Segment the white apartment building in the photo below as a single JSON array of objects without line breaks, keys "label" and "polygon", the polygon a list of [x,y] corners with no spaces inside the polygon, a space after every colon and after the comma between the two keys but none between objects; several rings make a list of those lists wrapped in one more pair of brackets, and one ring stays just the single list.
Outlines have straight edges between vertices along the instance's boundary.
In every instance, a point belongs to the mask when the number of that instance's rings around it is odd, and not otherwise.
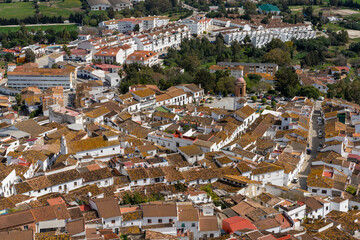
[{"label": "white apartment building", "polygon": [[127,45],[121,45],[123,46],[111,47],[107,47],[101,48],[96,54],[95,52],[94,59],[97,60],[101,60],[101,62],[106,63],[116,62],[117,63],[123,64],[128,56],[134,52],[134,50],[131,46]]},{"label": "white apartment building", "polygon": [[120,20],[111,19],[113,20],[103,21],[98,24],[100,28],[103,28],[113,30],[117,30],[118,28],[118,21]]},{"label": "white apartment building", "polygon": [[133,31],[135,26],[138,25],[139,27],[139,31],[147,30],[163,26],[168,24],[169,22],[169,18],[164,16],[148,16],[150,17],[136,18],[126,18],[119,20],[117,20],[118,22],[117,30],[122,33],[127,32]]},{"label": "white apartment building", "polygon": [[13,72],[8,72],[8,86],[16,89],[20,89],[31,86],[35,86],[41,89],[46,89],[52,87],[56,87],[61,86],[65,89],[70,89],[74,87],[74,76],[75,72],[71,70],[67,69],[50,69],[21,67],[17,67]]},{"label": "white apartment building", "polygon": [[190,38],[191,34],[189,28],[185,25],[181,25],[169,24],[160,28],[155,28],[154,30],[143,32],[146,37],[142,35],[138,37],[135,37],[135,41],[138,46],[138,50],[143,50],[152,51],[156,53],[159,52],[165,52],[170,47],[178,47],[184,38]]},{"label": "white apartment building", "polygon": [[230,44],[234,41],[243,42],[246,36],[249,37],[253,46],[260,48],[264,46],[268,43],[273,39],[279,39],[284,42],[289,41],[293,39],[312,39],[316,37],[316,31],[312,30],[311,25],[297,25],[295,26],[281,27],[253,30],[243,30],[222,32],[226,44]]},{"label": "white apartment building", "polygon": [[158,54],[151,51],[135,51],[135,52],[128,56],[127,60],[126,58],[126,63],[128,64],[137,63],[142,65],[151,66],[158,64]]},{"label": "white apartment building", "polygon": [[212,23],[213,21],[213,19],[206,18],[202,16],[195,16],[195,17],[182,20],[181,23],[184,24],[189,27],[191,35],[192,34],[203,34],[205,30],[206,32],[208,28]]}]

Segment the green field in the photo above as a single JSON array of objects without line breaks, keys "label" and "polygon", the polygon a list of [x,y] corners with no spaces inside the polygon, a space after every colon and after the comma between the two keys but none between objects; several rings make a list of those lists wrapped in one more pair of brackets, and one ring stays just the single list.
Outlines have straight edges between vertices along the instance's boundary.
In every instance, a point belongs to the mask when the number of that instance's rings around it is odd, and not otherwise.
[{"label": "green field", "polygon": [[[57,31],[60,31],[64,29],[65,27],[68,31],[72,31],[77,29],[77,27],[74,23],[73,25],[58,25],[40,26],[26,26],[26,30],[27,28],[30,32],[32,29],[37,30],[42,30],[44,31],[48,29],[53,28]],[[10,32],[15,31],[15,32],[19,30],[21,28],[19,27],[0,27],[0,32]]]},{"label": "green field", "polygon": [[333,31],[338,31],[347,29],[343,27],[342,27],[335,23],[328,23],[324,25],[323,24],[323,29],[329,29]]},{"label": "green field", "polygon": [[18,2],[14,3],[0,3],[0,18],[4,18],[8,19],[13,18],[18,18],[20,19],[25,18],[29,16],[33,16],[35,14],[35,10],[33,7],[33,3],[31,2]]},{"label": "green field", "polygon": [[39,2],[39,7],[41,14],[48,16],[61,16],[67,19],[70,15],[72,13],[81,11],[81,1],[79,0],[65,0],[64,2],[60,0],[61,1],[51,0],[53,1],[45,2]]},{"label": "green field", "polygon": [[[305,6],[300,5],[296,5],[294,6],[288,6],[291,11],[295,13],[301,13],[303,8],[308,6],[304,5]],[[323,5],[312,5],[314,12],[318,9],[320,9],[327,6]]]},{"label": "green field", "polygon": [[[61,16],[65,18],[69,17],[71,13],[78,12],[82,11],[81,6],[81,0],[52,0],[48,2],[39,2],[39,10],[42,15],[51,16]],[[21,18],[19,19],[25,18],[29,16],[33,16],[35,14],[35,10],[32,2],[16,2],[14,3],[0,3],[0,18]]]}]

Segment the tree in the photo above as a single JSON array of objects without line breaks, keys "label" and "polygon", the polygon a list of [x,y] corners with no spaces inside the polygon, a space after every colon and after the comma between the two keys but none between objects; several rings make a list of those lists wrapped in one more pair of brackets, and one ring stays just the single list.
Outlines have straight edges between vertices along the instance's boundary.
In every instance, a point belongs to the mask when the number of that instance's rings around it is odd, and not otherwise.
[{"label": "tree", "polygon": [[139,24],[136,24],[134,27],[133,31],[135,32],[139,32],[140,31],[140,27]]},{"label": "tree", "polygon": [[184,67],[185,71],[192,73],[195,73],[195,70],[200,67],[201,63],[198,57],[196,55],[194,56],[186,56],[182,62],[182,66]]},{"label": "tree", "polygon": [[204,69],[199,69],[195,76],[194,83],[198,85],[201,85],[202,89],[203,87],[205,91],[206,92],[210,91],[213,92],[215,91],[216,83],[216,79],[215,74],[211,74],[208,70]]},{"label": "tree", "polygon": [[128,239],[128,235],[124,234],[121,234],[120,237],[121,240],[128,240],[129,238]]},{"label": "tree", "polygon": [[110,19],[113,19],[115,17],[115,13],[113,8],[111,7],[107,9],[106,10],[107,14]]},{"label": "tree", "polygon": [[251,97],[251,100],[254,102],[256,102],[257,98],[255,95]]},{"label": "tree", "polygon": [[276,101],[271,101],[271,106],[274,107],[276,106]]},{"label": "tree", "polygon": [[262,19],[261,22],[263,24],[268,24],[269,23],[269,19],[270,18],[266,17]]},{"label": "tree", "polygon": [[35,54],[31,49],[27,49],[25,52],[25,56],[26,62],[35,62],[36,58]]},{"label": "tree", "polygon": [[229,93],[233,93],[233,92],[235,88],[235,78],[233,77],[227,76],[229,77],[223,77],[219,79],[216,85],[217,92],[222,92],[224,95],[225,96]]},{"label": "tree", "polygon": [[180,182],[177,182],[174,186],[177,191],[181,192],[185,192],[187,190],[187,186],[184,184]]},{"label": "tree", "polygon": [[263,56],[263,61],[265,62],[269,62],[278,64],[280,66],[284,66],[289,65],[290,61],[291,61],[289,53],[279,48],[277,48],[271,50]]},{"label": "tree", "polygon": [[320,93],[319,89],[318,89],[313,86],[302,86],[299,90],[297,94],[297,95],[309,97],[307,98],[313,98],[315,100],[319,98],[320,97]]},{"label": "tree", "polygon": [[22,101],[22,95],[20,94],[16,94],[15,99],[17,103],[17,105],[21,105]]},{"label": "tree", "polygon": [[267,99],[266,98],[262,98],[261,103],[262,101],[263,106],[264,105],[267,103]]},{"label": "tree", "polygon": [[71,52],[69,48],[65,45],[63,45],[63,48],[64,52],[68,55],[66,56],[71,56]]},{"label": "tree", "polygon": [[287,97],[291,97],[295,96],[297,92],[300,87],[300,83],[298,77],[298,75],[296,74],[294,69],[289,67],[283,67],[278,70],[275,75],[275,90],[279,91],[283,96]]},{"label": "tree", "polygon": [[118,74],[121,80],[124,76],[124,70],[122,69],[121,68],[118,72]]},{"label": "tree", "polygon": [[249,15],[256,14],[256,10],[257,10],[256,4],[250,1],[246,1],[244,4],[243,9],[244,7],[245,14]]},{"label": "tree", "polygon": [[14,55],[11,53],[7,53],[5,56],[6,61],[9,62],[13,62],[14,58]]}]

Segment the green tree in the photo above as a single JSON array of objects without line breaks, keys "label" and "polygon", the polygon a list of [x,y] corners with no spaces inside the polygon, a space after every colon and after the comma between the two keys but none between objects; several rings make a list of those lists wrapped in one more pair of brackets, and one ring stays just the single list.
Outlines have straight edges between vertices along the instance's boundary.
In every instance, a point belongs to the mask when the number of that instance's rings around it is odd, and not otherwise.
[{"label": "green tree", "polygon": [[35,54],[31,49],[27,49],[25,52],[25,56],[26,62],[35,62],[36,58]]},{"label": "green tree", "polygon": [[121,234],[120,237],[121,240],[128,240],[129,238],[128,239],[128,235],[124,234]]},{"label": "green tree", "polygon": [[309,97],[307,98],[313,98],[315,100],[319,98],[320,97],[320,93],[319,89],[318,89],[313,86],[302,86],[299,90],[297,94],[297,95]]},{"label": "green tree", "polygon": [[7,53],[5,56],[6,61],[9,62],[13,62],[14,60],[14,55],[11,53]]},{"label": "green tree", "polygon": [[228,76],[230,77],[223,77],[219,79],[216,85],[216,88],[218,92],[221,92],[225,94],[223,95],[227,95],[229,93],[233,93],[235,88],[235,79],[236,78]]},{"label": "green tree", "polygon": [[287,97],[291,97],[295,96],[297,92],[300,87],[300,83],[298,77],[298,75],[296,74],[294,69],[289,67],[283,67],[278,70],[275,75],[275,90],[279,91],[283,96]]},{"label": "green tree", "polygon": [[71,56],[71,52],[69,48],[65,45],[63,45],[63,48],[64,52],[68,55],[66,56]]},{"label": "green tree", "polygon": [[195,76],[194,83],[198,85],[201,85],[202,88],[204,88],[205,92],[212,91],[210,92],[214,92],[216,85],[216,79],[215,74],[210,73],[207,69],[201,69],[199,70],[198,70]]},{"label": "green tree", "polygon": [[17,105],[21,105],[22,101],[22,95],[20,94],[16,94],[15,99],[17,103]]},{"label": "green tree", "polygon": [[263,24],[268,24],[269,23],[269,19],[270,18],[266,17],[262,19],[261,22]]},{"label": "green tree", "polygon": [[271,101],[271,106],[274,107],[276,106],[276,101]]},{"label": "green tree", "polygon": [[115,17],[115,12],[113,8],[111,7],[107,9],[106,8],[106,12],[109,18],[112,19]]},{"label": "green tree", "polygon": [[267,103],[267,99],[266,98],[262,98],[261,103],[262,101],[263,106],[264,105]]},{"label": "green tree", "polygon": [[196,55],[194,56],[186,56],[182,62],[182,66],[184,67],[185,71],[189,72],[193,74],[194,74],[196,69],[200,67],[201,63],[198,57]]},{"label": "green tree", "polygon": [[177,191],[182,192],[188,191],[187,190],[187,186],[184,184],[180,182],[177,182],[174,186]]},{"label": "green tree", "polygon": [[134,27],[133,31],[138,32],[140,31],[140,27],[139,24],[136,24]]},{"label": "green tree", "polygon": [[256,102],[257,98],[257,95],[256,97],[255,95],[251,97],[251,100],[254,102]]},{"label": "green tree", "polygon": [[257,9],[256,4],[250,1],[246,1],[244,4],[243,8],[245,12],[245,14],[252,15],[252,14],[256,14]]},{"label": "green tree", "polygon": [[265,62],[269,62],[278,64],[280,66],[284,66],[289,65],[291,61],[289,52],[283,50],[279,48],[277,48],[271,50],[265,54],[264,53],[263,60]]}]

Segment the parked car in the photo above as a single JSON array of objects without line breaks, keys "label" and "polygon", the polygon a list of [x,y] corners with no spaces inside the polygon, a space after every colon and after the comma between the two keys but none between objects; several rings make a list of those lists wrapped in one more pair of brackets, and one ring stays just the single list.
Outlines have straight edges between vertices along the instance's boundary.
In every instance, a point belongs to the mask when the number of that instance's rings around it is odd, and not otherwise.
[{"label": "parked car", "polygon": [[311,153],[311,149],[309,147],[306,151],[306,152],[309,156]]}]

